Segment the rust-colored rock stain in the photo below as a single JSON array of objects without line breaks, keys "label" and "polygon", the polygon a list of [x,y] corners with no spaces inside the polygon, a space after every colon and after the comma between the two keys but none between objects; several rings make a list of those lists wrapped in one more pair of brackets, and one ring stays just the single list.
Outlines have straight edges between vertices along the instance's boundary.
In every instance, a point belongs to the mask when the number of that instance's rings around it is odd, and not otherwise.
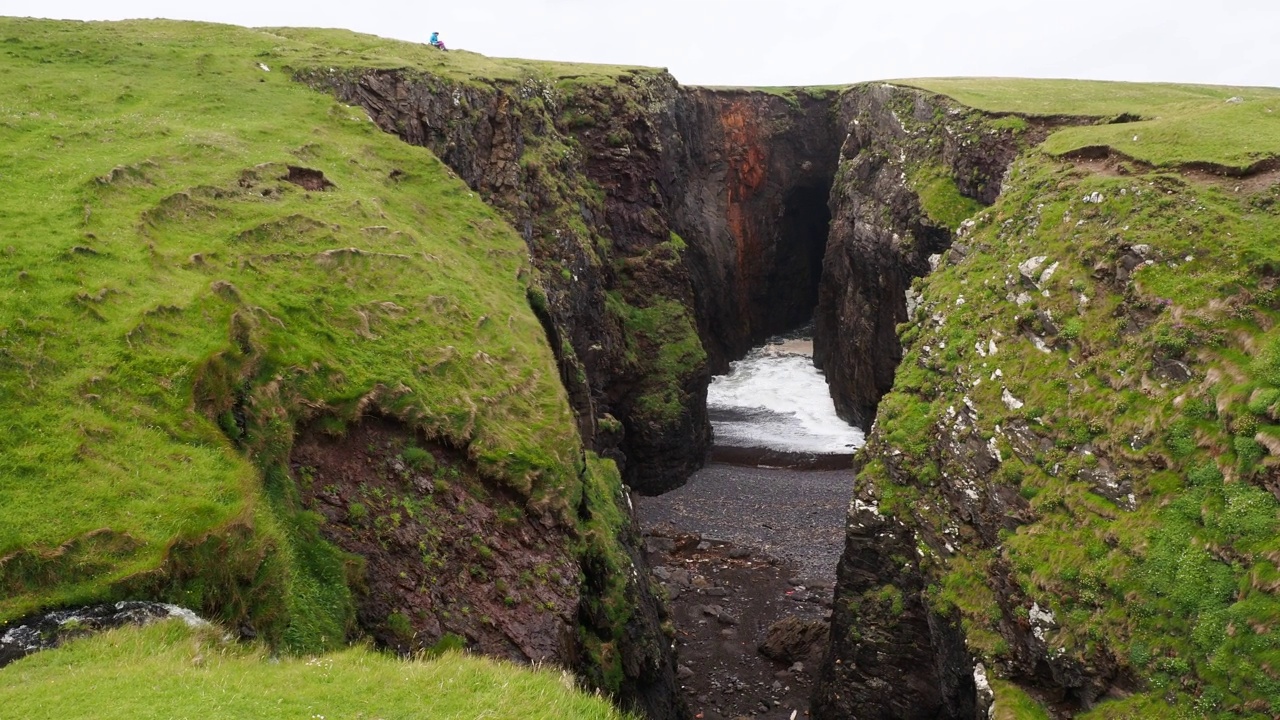
[{"label": "rust-colored rock stain", "polygon": [[[739,307],[748,308],[748,288],[756,286],[761,273],[759,262],[764,248],[759,228],[750,221],[751,215],[746,206],[764,184],[769,153],[760,138],[759,119],[752,105],[744,100],[726,104],[720,117],[724,133],[724,152],[728,162],[726,185],[728,190],[727,225],[736,245],[738,274],[742,281],[737,284]],[[749,314],[744,313],[743,318],[749,318]]]}]

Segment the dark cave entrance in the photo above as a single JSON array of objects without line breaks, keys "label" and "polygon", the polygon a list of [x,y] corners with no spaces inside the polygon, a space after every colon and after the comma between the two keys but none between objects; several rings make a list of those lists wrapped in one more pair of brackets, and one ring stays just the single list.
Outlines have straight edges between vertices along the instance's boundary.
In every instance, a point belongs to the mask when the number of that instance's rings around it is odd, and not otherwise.
[{"label": "dark cave entrance", "polygon": [[812,319],[818,300],[823,261],[830,228],[831,216],[828,203],[831,187],[828,183],[793,188],[785,197],[778,223],[778,240],[773,264],[758,295],[754,298],[758,311],[757,317],[762,321],[755,334],[757,342],[770,336],[796,329]]}]

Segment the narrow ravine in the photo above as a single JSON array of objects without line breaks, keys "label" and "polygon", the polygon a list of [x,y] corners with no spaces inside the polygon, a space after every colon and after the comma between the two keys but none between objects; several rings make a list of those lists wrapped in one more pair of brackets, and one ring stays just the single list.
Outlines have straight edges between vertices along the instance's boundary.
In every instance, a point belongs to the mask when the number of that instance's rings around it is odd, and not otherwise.
[{"label": "narrow ravine", "polygon": [[641,498],[638,505],[653,573],[671,598],[682,690],[696,716],[709,720],[745,717],[802,717],[807,714],[810,690],[825,644],[835,570],[842,546],[845,514],[853,476],[849,469],[852,453],[863,444],[863,432],[838,419],[823,376],[812,366],[809,327],[758,346],[710,384],[708,404],[715,435],[712,462],[681,487],[662,496]]}]

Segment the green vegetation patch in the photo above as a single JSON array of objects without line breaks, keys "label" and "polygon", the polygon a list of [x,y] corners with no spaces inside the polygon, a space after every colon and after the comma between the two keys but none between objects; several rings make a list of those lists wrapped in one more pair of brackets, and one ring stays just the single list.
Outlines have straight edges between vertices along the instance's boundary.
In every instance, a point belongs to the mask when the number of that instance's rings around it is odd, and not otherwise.
[{"label": "green vegetation patch", "polygon": [[991,684],[995,697],[995,711],[994,720],[1052,720],[1046,709],[1019,687],[1011,683],[999,680],[992,680]]},{"label": "green vegetation patch", "polygon": [[0,701],[11,715],[32,720],[82,718],[136,720],[202,716],[274,719],[375,717],[424,718],[482,717],[520,719],[622,719],[606,699],[576,691],[572,677],[560,671],[534,670],[448,651],[433,659],[403,660],[358,647],[321,656],[271,658],[263,647],[227,642],[213,629],[192,630],[175,620],[139,629],[120,629],[29,657],[5,669],[6,682],[0,685]]},{"label": "green vegetation patch", "polygon": [[[1099,176],[1035,150],[1014,163],[1000,201],[980,214],[965,241],[971,252],[919,282],[923,305],[901,330],[905,353],[893,391],[882,400],[859,486],[874,489],[880,509],[919,528],[922,563],[931,572],[930,604],[960,613],[970,648],[998,668],[1010,650],[1000,628],[1031,623],[1043,633],[1047,656],[1087,665],[1104,648],[1142,683],[1133,698],[1100,704],[1090,717],[1149,717],[1157,711],[1195,717],[1260,717],[1280,712],[1280,644],[1273,619],[1279,617],[1280,504],[1271,490],[1280,460],[1280,428],[1275,237],[1280,236],[1280,188],[1188,179],[1160,171]],[[997,497],[1007,513],[996,544],[973,538],[963,507]],[[1010,570],[1025,602],[1006,617],[994,597]]]},{"label": "green vegetation patch", "polygon": [[[527,304],[527,250],[518,235],[432,155],[378,131],[364,115],[290,80],[281,64],[331,54],[361,62],[346,46],[323,47],[276,32],[177,22],[83,23],[1,19],[0,178],[0,395],[0,622],[43,606],[110,598],[141,590],[185,601],[226,620],[253,618],[304,648],[342,641],[350,600],[334,593],[350,563],[318,538],[316,517],[299,511],[286,463],[296,424],[322,413],[338,428],[370,410],[393,414],[432,436],[466,448],[481,470],[526,497],[577,497],[579,440],[543,331]],[[238,554],[224,560],[241,574],[226,576],[212,548]]]},{"label": "green vegetation patch", "polygon": [[663,297],[652,298],[646,306],[631,305],[624,300],[622,292],[611,292],[608,297],[608,309],[621,319],[628,332],[628,360],[637,370],[637,377],[642,378],[643,389],[637,401],[637,408],[645,418],[665,424],[675,422],[688,404],[685,388],[688,378],[704,366],[706,356],[694,322],[687,308],[678,301]]},{"label": "green vegetation patch", "polygon": [[1176,166],[1191,163],[1210,163],[1234,169],[1247,168],[1259,160],[1280,156],[1280,89],[1148,83],[990,78],[939,78],[903,80],[902,84],[946,95],[968,106],[986,111],[1034,116],[1079,116],[1097,118],[1097,124],[1065,128],[1052,134],[1043,147],[1058,156],[1085,147],[1104,146],[1135,159],[1158,166]]},{"label": "green vegetation patch", "polygon": [[926,166],[917,170],[909,179],[909,184],[919,198],[921,207],[931,220],[955,232],[963,221],[977,214],[984,206],[977,201],[961,194],[953,178],[933,166]]}]

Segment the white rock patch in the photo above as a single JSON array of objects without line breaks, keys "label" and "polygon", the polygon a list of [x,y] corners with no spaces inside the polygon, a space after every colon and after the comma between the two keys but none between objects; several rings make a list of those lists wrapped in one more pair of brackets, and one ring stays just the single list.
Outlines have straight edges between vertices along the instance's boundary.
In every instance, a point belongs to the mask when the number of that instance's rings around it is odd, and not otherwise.
[{"label": "white rock patch", "polygon": [[1024,407],[1025,403],[1017,398],[1005,387],[1002,392],[1002,399],[1005,405],[1011,410],[1018,410]]}]

